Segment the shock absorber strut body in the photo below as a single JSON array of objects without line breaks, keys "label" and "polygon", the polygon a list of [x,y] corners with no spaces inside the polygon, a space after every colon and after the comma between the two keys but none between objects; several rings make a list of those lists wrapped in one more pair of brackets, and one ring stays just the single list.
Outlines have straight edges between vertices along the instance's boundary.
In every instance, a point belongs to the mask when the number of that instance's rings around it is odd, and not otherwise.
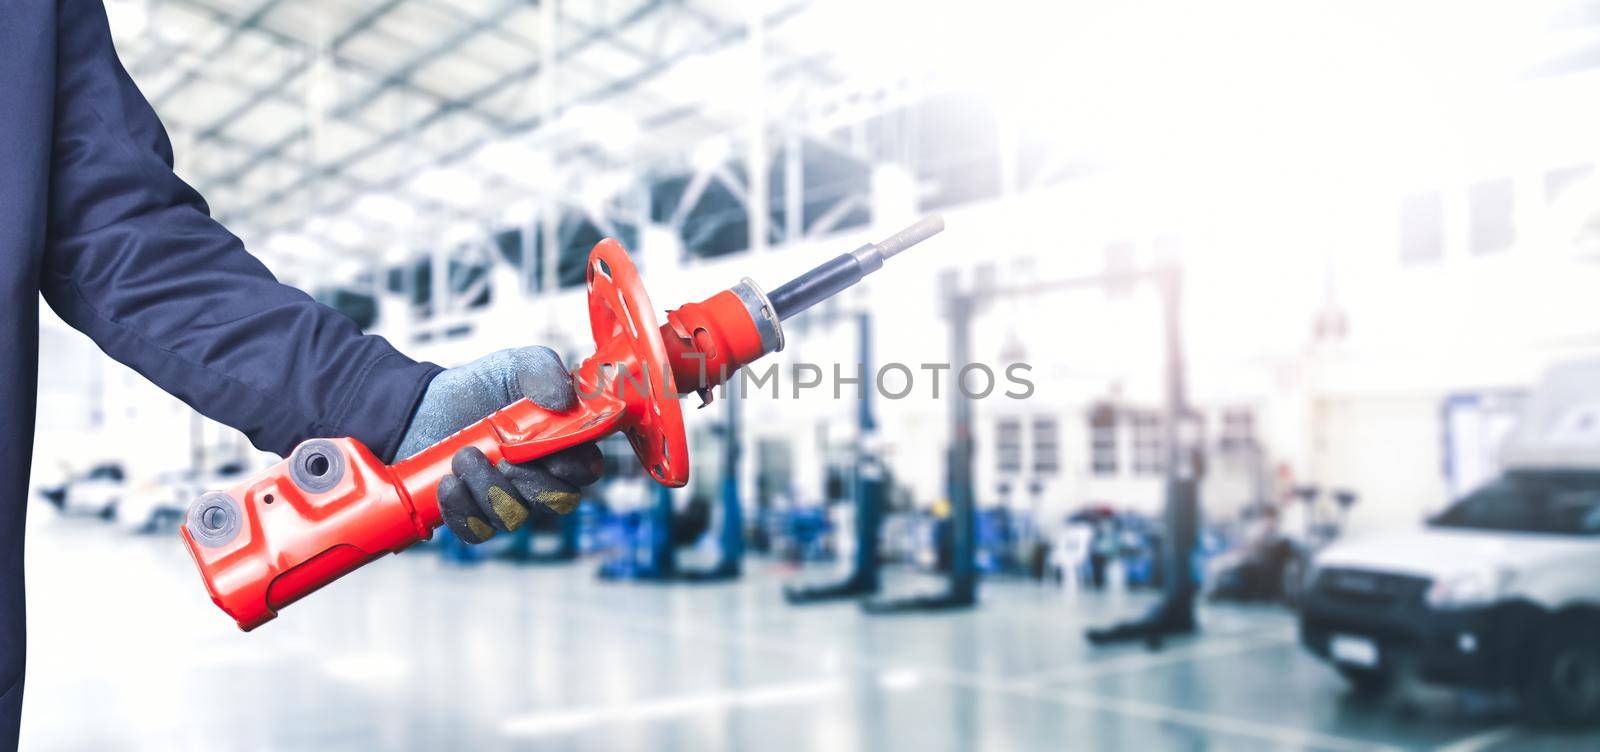
[{"label": "shock absorber strut body", "polygon": [[938,217],[930,217],[879,244],[869,245],[821,265],[768,295],[748,279],[707,299],[672,310],[660,325],[632,262],[616,240],[604,240],[591,252],[586,269],[590,324],[597,350],[573,371],[579,406],[567,412],[551,412],[523,398],[407,459],[387,466],[355,439],[314,439],[301,443],[287,459],[224,492],[205,493],[191,507],[181,533],[213,600],[246,631],[273,619],[279,610],[372,560],[429,538],[442,519],[435,492],[455,453],[468,445],[480,449],[490,461],[525,462],[617,432],[623,433],[651,477],[667,486],[685,485],[690,466],[678,396],[698,391],[703,399],[741,367],[783,347],[782,320],[851,285],[881,266],[884,259],[943,229]]}]

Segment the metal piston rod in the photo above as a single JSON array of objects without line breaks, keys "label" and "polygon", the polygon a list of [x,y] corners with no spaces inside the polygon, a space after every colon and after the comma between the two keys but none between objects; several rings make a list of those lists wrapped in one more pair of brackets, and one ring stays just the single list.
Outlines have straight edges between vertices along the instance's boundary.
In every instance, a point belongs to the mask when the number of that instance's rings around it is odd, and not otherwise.
[{"label": "metal piston rod", "polygon": [[768,297],[780,320],[787,320],[820,302],[855,284],[869,274],[881,268],[885,260],[944,230],[944,221],[940,215],[930,215],[877,243],[865,245],[853,251],[842,254],[816,267],[774,290]]}]

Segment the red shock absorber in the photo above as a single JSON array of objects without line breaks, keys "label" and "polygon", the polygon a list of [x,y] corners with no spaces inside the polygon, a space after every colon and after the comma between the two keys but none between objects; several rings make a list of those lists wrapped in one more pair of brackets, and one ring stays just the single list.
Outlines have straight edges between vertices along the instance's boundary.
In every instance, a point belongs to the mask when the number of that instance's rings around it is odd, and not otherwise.
[{"label": "red shock absorber", "polygon": [[591,252],[586,270],[590,323],[596,351],[573,371],[579,404],[558,414],[523,398],[401,462],[388,467],[355,439],[313,439],[300,444],[289,458],[224,492],[208,492],[192,504],[181,534],[213,600],[246,631],[271,620],[283,608],[374,559],[427,539],[442,520],[435,492],[456,451],[472,445],[491,461],[525,462],[617,432],[624,433],[647,472],[662,485],[681,486],[688,482],[689,460],[678,396],[693,390],[709,401],[710,391],[742,366],[783,347],[781,320],[850,285],[883,264],[882,259],[937,231],[927,219],[877,245],[870,245],[830,261],[778,290],[771,300],[749,279],[705,300],[673,310],[661,326],[628,254],[613,240],[604,240]]},{"label": "red shock absorber", "polygon": [[393,466],[386,466],[355,439],[315,439],[302,443],[286,460],[226,492],[209,492],[194,503],[181,533],[214,601],[246,631],[274,618],[279,610],[372,560],[426,539],[442,521],[435,492],[455,453],[466,446],[478,447],[490,461],[524,462],[619,431],[625,435],[648,472],[663,485],[681,486],[688,480],[688,455],[679,403],[679,381],[702,394],[782,341],[776,318],[757,287],[746,281],[703,302],[683,306],[660,326],[632,262],[616,241],[606,240],[592,251],[588,272],[590,319],[597,350],[573,371],[578,407],[556,414],[524,398]]}]

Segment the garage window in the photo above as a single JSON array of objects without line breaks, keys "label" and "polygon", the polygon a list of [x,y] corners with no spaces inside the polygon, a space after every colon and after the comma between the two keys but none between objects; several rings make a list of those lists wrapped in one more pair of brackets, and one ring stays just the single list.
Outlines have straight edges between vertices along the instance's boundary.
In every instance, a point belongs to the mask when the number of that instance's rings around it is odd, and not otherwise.
[{"label": "garage window", "polygon": [[1054,475],[1059,469],[1058,423],[1054,417],[1038,417],[1033,420],[1033,472],[1040,475]]},{"label": "garage window", "polygon": [[1107,404],[1092,409],[1089,416],[1089,433],[1091,473],[1096,476],[1115,476],[1118,470],[1116,411]]},{"label": "garage window", "polygon": [[1022,428],[1020,419],[1005,418],[998,421],[996,437],[997,451],[997,470],[1001,473],[1020,473],[1022,469]]},{"label": "garage window", "polygon": [[1164,472],[1164,451],[1163,422],[1159,414],[1151,411],[1142,411],[1129,414],[1133,443],[1133,470],[1136,475],[1159,475]]},{"label": "garage window", "polygon": [[1219,441],[1221,449],[1225,451],[1237,451],[1247,449],[1255,443],[1255,417],[1253,411],[1248,408],[1225,409],[1221,414],[1222,423]]}]

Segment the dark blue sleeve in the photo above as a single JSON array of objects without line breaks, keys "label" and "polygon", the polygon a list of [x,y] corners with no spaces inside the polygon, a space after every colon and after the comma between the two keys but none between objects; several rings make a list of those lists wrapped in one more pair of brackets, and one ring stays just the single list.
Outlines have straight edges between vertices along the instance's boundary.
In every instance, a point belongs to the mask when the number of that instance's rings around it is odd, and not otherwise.
[{"label": "dark blue sleeve", "polygon": [[243,431],[261,449],[284,454],[306,437],[355,436],[385,460],[391,459],[423,390],[440,368],[408,359],[380,337],[363,335],[350,319],[277,280],[233,235],[211,218],[202,197],[172,172],[172,150],[166,131],[117,58],[100,0],[64,0],[60,8],[48,241],[39,285],[48,303],[66,322],[90,336],[104,351],[207,416]]}]

